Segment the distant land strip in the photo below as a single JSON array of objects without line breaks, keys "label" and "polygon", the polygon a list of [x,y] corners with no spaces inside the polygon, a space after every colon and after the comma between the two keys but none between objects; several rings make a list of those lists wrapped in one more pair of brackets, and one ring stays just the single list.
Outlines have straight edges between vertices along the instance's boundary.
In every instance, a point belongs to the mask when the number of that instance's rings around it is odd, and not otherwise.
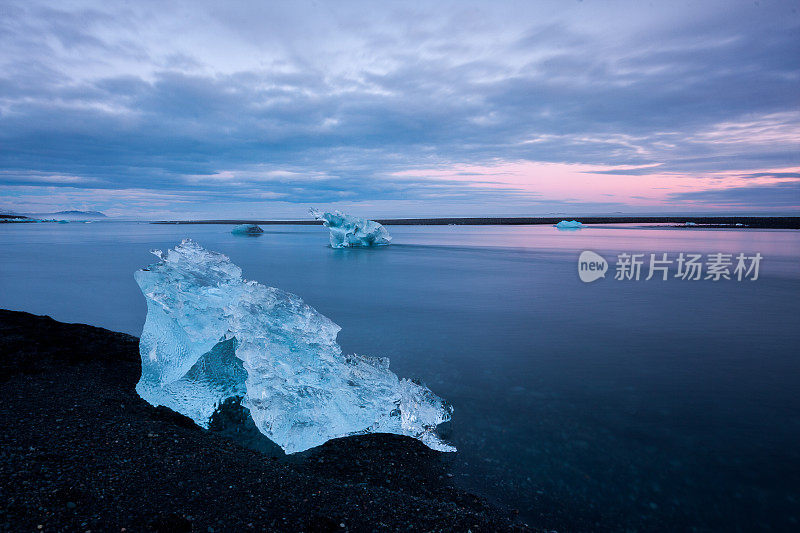
[{"label": "distant land strip", "polygon": [[[631,217],[576,217],[575,219],[585,224],[611,224],[650,223],[681,224],[688,222],[715,227],[736,227],[735,224],[742,224],[743,228],[800,229],[800,217],[713,216],[695,217],[681,217],[633,216]],[[551,225],[572,217],[460,217],[456,218],[414,218],[392,219],[376,219],[380,224],[387,225]],[[248,224],[271,225],[318,225],[322,222],[315,220],[284,220],[221,219],[217,220],[196,220],[154,221],[153,224]]]}]

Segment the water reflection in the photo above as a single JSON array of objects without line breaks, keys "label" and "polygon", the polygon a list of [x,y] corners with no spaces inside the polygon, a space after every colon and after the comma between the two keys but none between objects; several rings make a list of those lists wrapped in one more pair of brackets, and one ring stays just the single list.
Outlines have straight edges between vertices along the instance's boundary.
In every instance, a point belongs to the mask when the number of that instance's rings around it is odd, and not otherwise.
[{"label": "water reflection", "polygon": [[[332,250],[325,233],[313,226],[269,228],[257,239],[233,238],[229,226],[98,224],[0,226],[0,244],[5,253],[0,269],[0,307],[50,314],[60,320],[84,322],[138,334],[145,315],[144,302],[132,276],[133,271],[154,261],[148,249],[172,247],[185,236],[231,257],[247,278],[294,292],[343,327],[339,340],[345,351],[388,357],[396,374],[419,377],[456,406],[450,435],[460,451],[447,463],[455,482],[515,508],[536,525],[564,530],[677,529],[751,530],[766,524],[789,530],[796,515],[800,474],[799,361],[796,354],[800,333],[795,323],[800,310],[800,231],[600,226],[565,233],[549,226],[465,227],[390,227],[395,245],[374,249]],[[761,278],[755,282],[614,281],[612,275],[587,285],[578,279],[576,261],[582,250],[596,251],[612,263],[619,253],[762,253]]]}]

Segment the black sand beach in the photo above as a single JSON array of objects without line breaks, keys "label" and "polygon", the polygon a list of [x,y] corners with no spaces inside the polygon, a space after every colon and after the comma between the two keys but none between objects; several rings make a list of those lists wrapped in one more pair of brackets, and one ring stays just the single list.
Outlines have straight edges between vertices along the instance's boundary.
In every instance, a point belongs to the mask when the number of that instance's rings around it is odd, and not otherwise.
[{"label": "black sand beach", "polygon": [[134,388],[140,373],[138,338],[80,324],[66,324],[26,313],[0,310],[0,529],[7,531],[230,531],[265,530],[306,531],[524,531],[530,529],[515,521],[515,511],[499,509],[450,485],[446,457],[409,438],[386,435],[373,435],[335,440],[292,460],[269,456],[247,448],[215,432],[203,430],[187,418],[163,408],[154,408],[136,395]]},{"label": "black sand beach", "polygon": [[[431,218],[374,219],[382,225],[552,225],[564,220],[571,220],[575,218],[585,224],[652,224],[681,225],[687,222],[693,222],[704,227],[740,229],[745,228],[800,229],[800,217],[778,216],[638,216],[600,217],[596,216],[586,217],[564,216],[566,217],[467,217]],[[272,225],[321,225],[322,222],[315,220],[282,220],[217,219],[213,220],[177,220],[152,222],[156,224],[247,224]]]}]

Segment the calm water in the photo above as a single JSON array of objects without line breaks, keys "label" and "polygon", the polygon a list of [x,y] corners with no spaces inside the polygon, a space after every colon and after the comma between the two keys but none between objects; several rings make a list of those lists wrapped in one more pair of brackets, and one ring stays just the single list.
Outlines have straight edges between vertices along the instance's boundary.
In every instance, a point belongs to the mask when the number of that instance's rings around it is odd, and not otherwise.
[{"label": "calm water", "polygon": [[[800,232],[598,227],[567,233],[547,227],[389,227],[396,244],[377,250],[334,250],[327,247],[327,231],[315,226],[271,226],[258,238],[232,236],[230,226],[115,223],[0,225],[0,307],[50,315],[59,320],[91,324],[139,335],[146,307],[131,274],[156,259],[147,250],[170,247],[189,236],[207,248],[226,253],[252,279],[296,293],[343,327],[339,339],[345,351],[391,357],[393,370],[402,376],[417,376],[456,407],[450,435],[460,452],[446,456],[456,483],[518,510],[532,524],[564,530],[789,530],[800,526],[800,326]],[[620,252],[759,252],[764,256],[758,281],[615,281],[612,272],[605,279],[586,285],[577,278],[577,255],[586,248],[601,253],[613,264]]]}]

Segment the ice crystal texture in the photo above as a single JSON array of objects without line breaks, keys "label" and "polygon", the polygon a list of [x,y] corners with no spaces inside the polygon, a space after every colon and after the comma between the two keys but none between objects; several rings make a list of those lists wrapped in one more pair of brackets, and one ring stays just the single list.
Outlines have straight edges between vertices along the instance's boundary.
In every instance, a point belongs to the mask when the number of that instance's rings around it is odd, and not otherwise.
[{"label": "ice crystal texture", "polygon": [[164,405],[187,416],[206,428],[214,411],[225,399],[240,396],[259,430],[289,453],[302,451],[338,437],[368,433],[392,433],[411,436],[438,451],[456,450],[440,439],[435,431],[437,424],[449,420],[453,409],[425,386],[397,376],[389,370],[389,359],[343,354],[336,340],[340,327],[291,293],[243,279],[241,270],[222,254],[206,250],[189,239],[167,252],[154,251],[160,261],[134,274],[147,302],[147,315],[140,342],[143,375],[136,388],[141,397],[154,405]]},{"label": "ice crystal texture", "polygon": [[332,213],[324,212],[311,208],[310,212],[316,219],[324,222],[324,226],[330,230],[330,243],[332,248],[365,247],[387,245],[391,243],[391,237],[385,227],[377,222],[344,214],[338,211]]}]

